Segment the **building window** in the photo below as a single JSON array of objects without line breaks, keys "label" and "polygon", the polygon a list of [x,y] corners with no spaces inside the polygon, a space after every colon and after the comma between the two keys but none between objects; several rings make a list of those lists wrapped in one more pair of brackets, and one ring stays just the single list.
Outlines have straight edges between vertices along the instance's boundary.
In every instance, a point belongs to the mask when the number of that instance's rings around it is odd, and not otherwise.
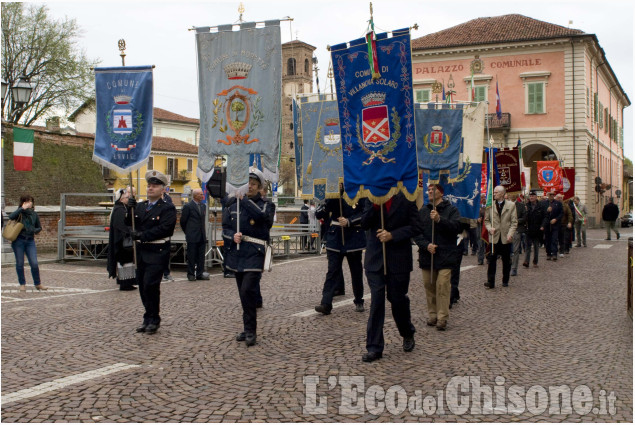
[{"label": "building window", "polygon": [[415,90],[415,101],[419,103],[425,103],[430,102],[431,89],[418,89],[420,90]]},{"label": "building window", "polygon": [[602,103],[598,101],[598,114],[599,120],[598,124],[600,129],[602,129],[604,124],[603,117],[603,109],[604,111],[603,105]]},{"label": "building window", "polygon": [[594,93],[594,122],[598,123],[598,93]]},{"label": "building window", "polygon": [[295,58],[289,58],[287,62],[287,75],[292,76],[292,75],[296,75],[296,62]]},{"label": "building window", "polygon": [[147,169],[149,170],[153,170],[154,168],[154,160],[153,156],[149,156],[147,165]]},{"label": "building window", "polygon": [[169,177],[169,182],[172,182],[177,175],[178,177],[178,159],[176,158],[168,158],[167,161],[166,175],[170,176]]},{"label": "building window", "polygon": [[474,99],[472,99],[472,101],[479,102],[483,102],[487,101],[487,86],[483,85],[479,86],[475,86],[474,89]]},{"label": "building window", "polygon": [[545,86],[544,82],[531,82],[526,84],[527,108],[527,114],[541,114],[545,113],[545,95],[544,90]]},{"label": "building window", "polygon": [[305,69],[305,74],[308,75],[310,74],[310,63],[308,59],[305,59],[304,67]]},{"label": "building window", "polygon": [[193,170],[193,159],[189,158],[188,160],[187,158],[187,170],[188,172],[192,172]]}]

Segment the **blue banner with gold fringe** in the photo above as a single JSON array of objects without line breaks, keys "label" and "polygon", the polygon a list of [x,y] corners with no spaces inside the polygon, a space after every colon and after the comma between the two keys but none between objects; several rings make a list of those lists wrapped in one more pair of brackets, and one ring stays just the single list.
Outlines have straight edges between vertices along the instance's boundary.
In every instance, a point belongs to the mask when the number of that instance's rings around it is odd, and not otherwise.
[{"label": "blue banner with gold fringe", "polygon": [[336,85],[340,122],[345,194],[344,198],[351,204],[364,197],[369,198],[372,202],[380,204],[385,202],[396,193],[401,192],[410,200],[415,200],[418,189],[418,181],[412,89],[412,72],[410,38],[409,28],[392,31],[392,37],[385,33],[376,35],[377,61],[380,75],[373,75],[369,64],[367,44],[364,38],[333,46],[331,50]]},{"label": "blue banner with gold fringe", "polygon": [[306,199],[316,198],[320,200],[339,197],[339,183],[343,178],[341,136],[339,122],[340,122],[337,103],[332,95],[314,95],[300,98],[300,109],[299,113],[303,144],[302,171],[302,197]]}]

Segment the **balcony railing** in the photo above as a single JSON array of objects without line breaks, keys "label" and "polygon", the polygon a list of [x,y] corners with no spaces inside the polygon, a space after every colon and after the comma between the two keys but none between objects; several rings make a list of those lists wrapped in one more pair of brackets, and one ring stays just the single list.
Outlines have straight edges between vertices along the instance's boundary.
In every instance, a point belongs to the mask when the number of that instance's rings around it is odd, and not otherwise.
[{"label": "balcony railing", "polygon": [[495,113],[493,114],[487,114],[488,123],[490,130],[509,130],[511,127],[511,113],[502,113],[500,120]]}]

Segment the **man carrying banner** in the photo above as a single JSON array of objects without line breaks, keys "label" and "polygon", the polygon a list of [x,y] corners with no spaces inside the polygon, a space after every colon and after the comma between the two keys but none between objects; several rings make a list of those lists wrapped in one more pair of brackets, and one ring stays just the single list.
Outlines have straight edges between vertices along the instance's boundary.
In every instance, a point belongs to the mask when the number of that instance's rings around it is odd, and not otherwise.
[{"label": "man carrying banner", "polygon": [[343,282],[343,272],[342,268],[344,257],[348,260],[354,296],[355,311],[364,312],[362,252],[366,246],[366,237],[360,225],[365,200],[363,199],[353,207],[339,199],[326,199],[325,207],[316,210],[316,218],[326,220],[329,224],[329,230],[325,236],[328,264],[328,269],[325,280],[320,305],[316,306],[315,310],[325,315],[331,314],[332,306],[332,301],[339,284]]},{"label": "man carrying banner", "polygon": [[[386,296],[391,304],[392,314],[400,334],[403,338],[403,350],[407,352],[412,351],[415,346],[414,334],[415,328],[411,321],[410,301],[407,295],[412,267],[412,248],[410,238],[415,235],[418,218],[416,204],[407,200],[403,194],[398,193],[381,206],[368,201],[361,219],[362,228],[367,229],[367,242],[364,266],[371,293],[371,305],[367,328],[367,338],[366,347],[368,352],[361,357],[364,362],[371,362],[382,358],[384,346],[383,330],[385,315],[385,304]],[[382,228],[380,207],[383,211],[384,223]],[[385,248],[385,267],[382,253]]]},{"label": "man carrying banner", "polygon": [[457,235],[461,230],[460,215],[458,209],[448,201],[443,199],[444,190],[442,184],[428,185],[428,198],[430,202],[419,210],[415,241],[419,247],[419,266],[422,270],[427,303],[428,315],[427,326],[434,326],[441,331],[445,330],[449,315],[451,276],[452,269],[459,260],[461,253],[457,247]]},{"label": "man carrying banner", "polygon": [[256,343],[258,288],[259,280],[264,268],[265,254],[275,213],[275,205],[263,199],[260,192],[265,182],[262,172],[256,168],[252,168],[249,173],[249,181],[246,196],[232,197],[227,201],[227,206],[224,210],[222,223],[224,240],[226,249],[225,253],[226,269],[234,272],[237,284],[243,312],[243,331],[236,336],[236,341],[245,341],[247,346],[252,346]]},{"label": "man carrying banner", "polygon": [[510,249],[514,234],[517,228],[517,214],[514,202],[505,200],[505,191],[504,187],[499,185],[493,189],[494,205],[487,208],[485,215],[485,225],[490,235],[490,243],[494,244],[493,254],[487,253],[491,257],[488,264],[487,281],[484,285],[489,289],[493,289],[495,286],[496,264],[498,256],[501,256],[503,265],[503,275],[502,286],[507,287],[509,282],[511,263]]},{"label": "man carrying banner", "polygon": [[[134,217],[135,229],[132,233],[133,239],[137,241],[136,247],[137,257],[137,281],[139,286],[141,299],[145,310],[142,325],[135,330],[138,332],[155,334],[160,326],[161,319],[159,314],[160,300],[160,286],[164,270],[169,261],[170,249],[170,238],[174,232],[177,214],[174,205],[166,203],[162,198],[164,188],[167,184],[167,177],[158,171],[150,170],[145,175],[147,183],[147,200],[137,204],[135,198],[131,197],[128,202],[128,206],[134,209]],[[131,218],[128,214],[127,225],[131,223]]]}]

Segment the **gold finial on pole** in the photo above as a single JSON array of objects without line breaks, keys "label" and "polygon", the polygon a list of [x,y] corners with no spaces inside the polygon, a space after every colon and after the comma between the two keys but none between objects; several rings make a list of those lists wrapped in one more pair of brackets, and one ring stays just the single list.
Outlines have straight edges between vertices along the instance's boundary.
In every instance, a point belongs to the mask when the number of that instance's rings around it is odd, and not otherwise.
[{"label": "gold finial on pole", "polygon": [[121,53],[120,54],[122,61],[122,66],[125,66],[125,55],[126,57],[125,51],[126,47],[126,43],[124,39],[120,39],[118,42],[118,49],[119,49]]},{"label": "gold finial on pole", "polygon": [[239,22],[243,23],[243,18],[242,18],[244,11],[245,13],[245,8],[243,3],[241,2],[239,5],[238,9],[239,15]]}]

